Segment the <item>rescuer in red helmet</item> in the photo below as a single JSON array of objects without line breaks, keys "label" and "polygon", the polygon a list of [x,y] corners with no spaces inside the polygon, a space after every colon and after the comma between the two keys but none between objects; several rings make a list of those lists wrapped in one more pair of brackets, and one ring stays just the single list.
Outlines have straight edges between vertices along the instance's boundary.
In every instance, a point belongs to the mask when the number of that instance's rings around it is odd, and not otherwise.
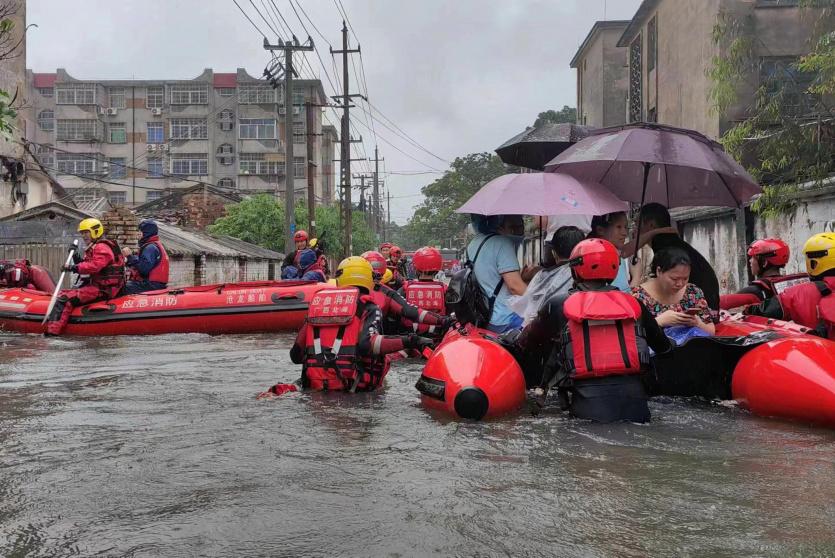
[{"label": "rescuer in red helmet", "polygon": [[781,270],[788,264],[790,253],[789,246],[781,239],[772,238],[755,240],[749,247],[747,251],[749,266],[754,279],[749,285],[732,294],[722,295],[720,299],[720,308],[724,310],[760,303],[781,293],[789,287],[810,281],[808,274],[802,273],[783,275]]},{"label": "rescuer in red helmet", "polygon": [[657,353],[664,353],[672,349],[672,344],[646,307],[632,296],[611,286],[618,273],[620,257],[616,248],[607,240],[592,238],[580,242],[572,251],[569,262],[574,280],[574,289],[568,293],[556,295],[547,301],[531,324],[523,332],[517,344],[525,351],[549,351],[542,377],[541,389],[556,387],[572,416],[601,422],[627,421],[648,422],[650,418],[646,392],[640,374],[649,363],[649,346]]},{"label": "rescuer in red helmet", "polygon": [[309,248],[309,236],[307,232],[303,230],[297,230],[294,235],[293,238],[296,250],[286,255],[284,260],[282,263],[282,270],[288,266],[293,266],[299,269],[300,261],[299,261],[302,251]]},{"label": "rescuer in red helmet", "polygon": [[[443,315],[447,315],[445,299],[447,284],[435,280],[436,274],[441,270],[443,262],[441,252],[433,247],[423,247],[416,251],[412,259],[412,264],[418,275],[416,280],[405,281],[399,291],[405,300],[412,305]],[[434,337],[439,337],[443,335],[443,330],[435,326],[413,322],[407,318],[402,318],[402,324],[407,330]]]}]

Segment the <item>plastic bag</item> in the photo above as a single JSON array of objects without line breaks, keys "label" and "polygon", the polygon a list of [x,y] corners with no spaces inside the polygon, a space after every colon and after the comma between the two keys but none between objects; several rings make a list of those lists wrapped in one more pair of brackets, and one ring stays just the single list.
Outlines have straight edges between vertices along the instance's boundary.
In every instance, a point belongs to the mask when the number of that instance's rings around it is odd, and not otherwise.
[{"label": "plastic bag", "polygon": [[508,302],[509,308],[524,319],[524,326],[531,322],[536,316],[540,308],[553,296],[557,294],[567,293],[574,283],[569,265],[563,265],[555,268],[542,270],[534,276],[523,295],[512,297]]}]

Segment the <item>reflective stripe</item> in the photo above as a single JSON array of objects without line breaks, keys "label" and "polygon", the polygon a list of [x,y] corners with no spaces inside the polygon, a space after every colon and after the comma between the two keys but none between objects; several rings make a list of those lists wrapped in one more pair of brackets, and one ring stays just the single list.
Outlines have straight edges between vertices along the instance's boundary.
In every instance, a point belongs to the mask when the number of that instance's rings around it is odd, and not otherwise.
[{"label": "reflective stripe", "polygon": [[412,326],[414,332],[418,332],[419,326],[419,324],[417,323],[413,323]]},{"label": "reflective stripe", "polygon": [[342,342],[342,337],[338,336],[334,341],[333,345],[332,350],[333,353],[338,355],[341,348]]},{"label": "reflective stripe", "polygon": [[428,311],[424,310],[420,312],[418,320],[421,323],[423,323],[424,319],[428,313]]},{"label": "reflective stripe", "polygon": [[434,333],[436,329],[436,326],[434,325],[430,325],[428,329],[428,333]]},{"label": "reflective stripe", "polygon": [[379,354],[381,350],[382,340],[383,342],[383,336],[381,335],[377,335],[374,340],[372,349],[372,353],[375,354]]},{"label": "reflective stripe", "polygon": [[319,337],[317,336],[318,337],[314,337],[313,343],[314,347],[314,351],[316,355],[321,355],[322,353],[321,341]]}]

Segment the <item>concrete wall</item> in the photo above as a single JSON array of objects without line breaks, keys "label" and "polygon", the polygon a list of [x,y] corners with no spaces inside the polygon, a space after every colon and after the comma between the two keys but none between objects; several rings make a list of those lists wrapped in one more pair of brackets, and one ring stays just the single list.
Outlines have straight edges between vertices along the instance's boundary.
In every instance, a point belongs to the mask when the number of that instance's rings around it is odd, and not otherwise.
[{"label": "concrete wall", "polygon": [[628,83],[626,49],[615,46],[622,32],[621,28],[615,29],[601,29],[596,32],[593,39],[586,47],[582,57],[577,60],[578,78],[578,123],[594,127],[605,127],[624,123],[626,119],[626,94]]}]

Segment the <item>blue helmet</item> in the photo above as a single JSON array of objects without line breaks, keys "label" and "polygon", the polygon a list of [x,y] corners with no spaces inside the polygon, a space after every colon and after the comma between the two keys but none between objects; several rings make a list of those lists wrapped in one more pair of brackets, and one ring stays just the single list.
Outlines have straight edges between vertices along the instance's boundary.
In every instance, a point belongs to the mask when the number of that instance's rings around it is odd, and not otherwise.
[{"label": "blue helmet", "polygon": [[141,221],[138,228],[142,233],[142,238],[147,238],[158,234],[158,226],[153,219],[146,219]]},{"label": "blue helmet", "polygon": [[318,258],[314,250],[310,249],[305,249],[300,252],[299,258],[299,266],[303,271],[315,264]]}]

